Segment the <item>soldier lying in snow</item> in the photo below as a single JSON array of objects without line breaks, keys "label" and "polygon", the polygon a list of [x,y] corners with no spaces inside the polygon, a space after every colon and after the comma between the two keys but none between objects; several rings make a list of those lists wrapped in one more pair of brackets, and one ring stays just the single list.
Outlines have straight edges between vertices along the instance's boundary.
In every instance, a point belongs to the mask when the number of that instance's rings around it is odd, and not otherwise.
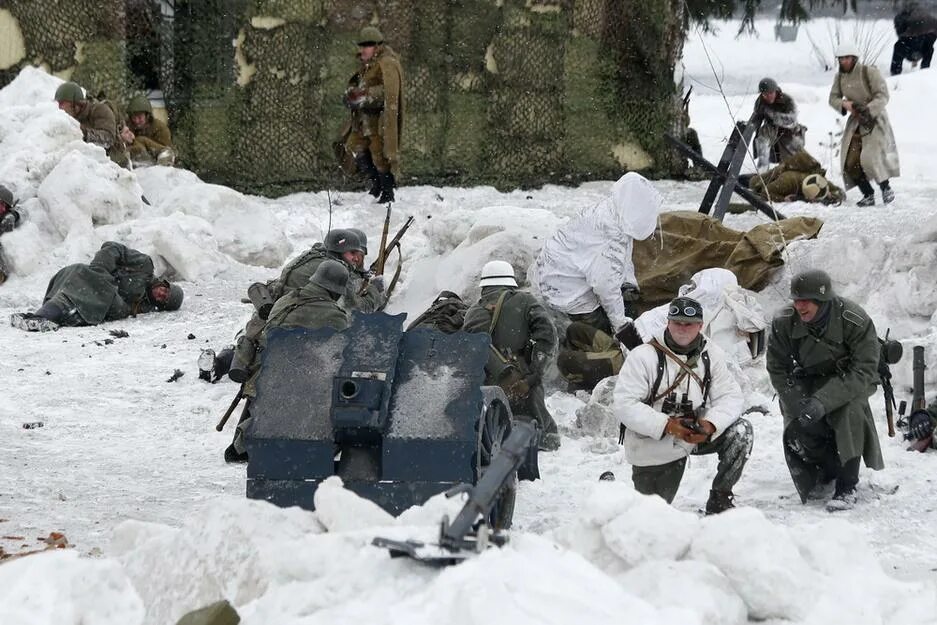
[{"label": "soldier lying in snow", "polygon": [[805,150],[801,150],[783,159],[779,165],[761,174],[740,176],[740,181],[766,200],[776,202],[798,201],[819,202],[826,204],[840,204],[845,198],[845,192],[825,178],[825,171],[817,160]]},{"label": "soldier lying in snow", "polygon": [[96,325],[103,322],[156,311],[174,311],[181,307],[184,295],[181,287],[154,276],[153,260],[147,255],[116,242],[110,241],[104,243],[90,264],[72,264],[58,271],[49,283],[41,308],[34,313],[16,313],[11,316],[11,325],[26,331],[51,331],[63,326]]}]

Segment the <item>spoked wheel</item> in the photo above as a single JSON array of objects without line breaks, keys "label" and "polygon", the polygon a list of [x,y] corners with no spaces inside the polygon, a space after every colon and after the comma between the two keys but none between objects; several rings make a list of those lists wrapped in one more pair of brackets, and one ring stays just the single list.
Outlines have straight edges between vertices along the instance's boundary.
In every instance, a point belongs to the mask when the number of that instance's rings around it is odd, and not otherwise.
[{"label": "spoked wheel", "polygon": [[[489,394],[486,388],[484,393],[485,403],[477,425],[476,472],[476,482],[481,479],[492,460],[500,451],[502,445],[511,433],[511,424],[510,411],[499,388],[497,395],[493,393]],[[503,486],[496,503],[486,521],[490,527],[497,530],[509,528],[512,522],[516,493],[517,479],[515,473]]]}]

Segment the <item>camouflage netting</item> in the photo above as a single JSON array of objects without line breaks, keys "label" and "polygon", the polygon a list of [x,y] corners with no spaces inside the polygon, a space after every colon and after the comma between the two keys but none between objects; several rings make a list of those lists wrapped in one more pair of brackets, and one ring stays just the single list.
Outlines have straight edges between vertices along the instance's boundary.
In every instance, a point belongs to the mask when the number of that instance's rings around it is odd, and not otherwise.
[{"label": "camouflage netting", "polygon": [[23,60],[4,71],[0,78],[4,85],[12,79],[24,65],[43,65],[58,76],[78,82],[92,95],[103,93],[108,97],[123,102],[131,95],[125,56],[125,1],[120,0],[7,0],[0,3],[0,8],[9,10],[20,28],[26,48]]},{"label": "camouflage netting", "polygon": [[[331,147],[348,115],[340,97],[355,67],[355,35],[363,25],[377,25],[403,62],[406,113],[402,137],[402,183],[488,183],[503,187],[615,177],[628,168],[660,176],[679,172],[686,165],[660,140],[663,131],[681,132],[679,93],[673,83],[673,65],[682,52],[683,1],[679,0],[178,0],[164,5],[158,33],[159,82],[164,92],[181,164],[212,181],[262,192],[357,185],[338,172]],[[76,74],[110,92],[128,94],[153,80],[137,68],[154,45],[140,23],[160,14],[160,3],[143,0],[81,1],[23,0],[7,3],[21,22],[30,50],[27,62],[42,58],[57,71],[75,64],[75,41],[84,41]],[[117,33],[133,33],[135,41],[123,44]],[[120,22],[133,15],[134,24]]]}]

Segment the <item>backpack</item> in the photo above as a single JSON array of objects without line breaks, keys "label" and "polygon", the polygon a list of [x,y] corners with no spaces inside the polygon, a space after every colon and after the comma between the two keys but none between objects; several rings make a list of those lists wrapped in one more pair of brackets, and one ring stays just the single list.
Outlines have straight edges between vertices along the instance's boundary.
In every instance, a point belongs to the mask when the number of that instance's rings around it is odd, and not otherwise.
[{"label": "backpack", "polygon": [[418,317],[408,326],[407,330],[424,327],[436,329],[445,333],[452,334],[462,329],[465,313],[468,307],[455,292],[447,291],[442,291],[433,302],[429,308]]}]

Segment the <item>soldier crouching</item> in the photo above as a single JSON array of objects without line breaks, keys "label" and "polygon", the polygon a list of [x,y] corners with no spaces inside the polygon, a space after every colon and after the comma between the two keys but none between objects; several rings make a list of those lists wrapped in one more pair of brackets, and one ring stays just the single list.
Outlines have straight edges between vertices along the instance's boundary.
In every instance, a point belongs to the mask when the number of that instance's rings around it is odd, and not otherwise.
[{"label": "soldier crouching", "polygon": [[880,470],[884,465],[868,399],[873,392],[878,369],[880,347],[873,323],[861,306],[834,294],[829,276],[819,269],[796,274],[791,283],[792,306],[783,308],[773,321],[767,349],[767,370],[778,396],[785,426],[783,438],[785,459],[802,502],[827,496],[828,485],[835,480],[835,492],[826,507],[830,511],[851,509],[856,503],[860,457],[871,469]]},{"label": "soldier crouching", "polygon": [[625,428],[624,445],[627,459],[632,465],[632,478],[636,490],[642,493],[659,495],[669,503],[673,501],[683,476],[688,455],[718,454],[718,467],[706,506],[706,514],[716,514],[734,507],[733,487],[739,480],[752,448],[753,432],[751,424],[741,416],[743,397],[740,387],[727,368],[725,353],[702,336],[703,314],[701,304],[689,297],[678,297],[671,302],[667,327],[662,335],[632,350],[620,371],[614,393],[614,410]]}]

